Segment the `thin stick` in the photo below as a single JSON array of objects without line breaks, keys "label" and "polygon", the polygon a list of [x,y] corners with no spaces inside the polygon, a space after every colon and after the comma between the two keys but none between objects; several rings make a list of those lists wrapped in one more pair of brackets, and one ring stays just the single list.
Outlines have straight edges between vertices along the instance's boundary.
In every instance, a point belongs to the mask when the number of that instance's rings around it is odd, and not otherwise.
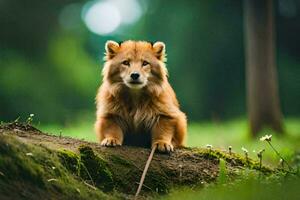
[{"label": "thin stick", "polygon": [[154,146],[152,149],[147,161],[145,167],[141,178],[139,184],[139,186],[135,195],[135,198],[134,199],[136,200],[140,192],[143,185],[144,180],[146,175],[151,162],[155,151],[157,146]]},{"label": "thin stick", "polygon": [[97,188],[95,186],[91,185],[88,183],[84,181],[83,182],[84,184],[91,188],[95,190],[97,190]]},{"label": "thin stick", "polygon": [[89,177],[93,185],[94,188],[95,186],[95,184],[88,170],[84,164],[81,166],[83,166]]},{"label": "thin stick", "polygon": [[274,151],[283,161],[288,167],[291,172],[293,169],[288,163],[280,154],[273,146],[270,141],[266,141],[268,142],[270,146]]}]

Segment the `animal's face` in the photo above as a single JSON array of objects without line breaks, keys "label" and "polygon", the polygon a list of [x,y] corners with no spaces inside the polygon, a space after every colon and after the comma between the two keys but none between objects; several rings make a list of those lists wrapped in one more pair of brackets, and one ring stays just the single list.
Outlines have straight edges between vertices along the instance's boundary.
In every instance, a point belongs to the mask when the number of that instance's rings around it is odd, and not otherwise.
[{"label": "animal's face", "polygon": [[112,83],[121,83],[127,86],[128,88],[137,90],[152,84],[158,84],[166,78],[167,72],[166,68],[164,64],[165,54],[165,45],[161,42],[157,42],[153,44],[147,42],[141,41],[126,41],[120,44],[113,41],[108,41],[105,46],[106,50],[106,62],[105,66],[103,70],[104,78]]}]

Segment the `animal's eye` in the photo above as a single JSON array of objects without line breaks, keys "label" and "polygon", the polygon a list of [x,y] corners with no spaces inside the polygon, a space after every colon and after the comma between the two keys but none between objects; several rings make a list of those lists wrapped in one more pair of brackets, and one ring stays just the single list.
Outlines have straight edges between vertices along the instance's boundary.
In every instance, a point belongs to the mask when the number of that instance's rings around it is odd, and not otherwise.
[{"label": "animal's eye", "polygon": [[145,61],[143,61],[142,66],[145,66],[149,64],[149,62]]},{"label": "animal's eye", "polygon": [[128,60],[126,60],[121,63],[124,65],[129,66],[130,64]]}]

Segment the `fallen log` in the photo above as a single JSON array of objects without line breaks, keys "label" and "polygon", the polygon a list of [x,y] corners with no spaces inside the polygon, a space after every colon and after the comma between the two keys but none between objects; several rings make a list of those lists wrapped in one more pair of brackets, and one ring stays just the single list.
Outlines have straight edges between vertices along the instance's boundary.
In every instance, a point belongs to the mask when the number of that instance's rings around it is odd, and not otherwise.
[{"label": "fallen log", "polygon": [[[150,153],[150,149],[124,146],[112,148],[108,147],[102,147],[98,144],[68,137],[62,137],[44,133],[28,124],[16,122],[0,125],[0,199],[83,199],[131,199],[135,193],[147,159]],[[244,169],[256,170],[267,175],[273,171],[267,167],[260,166],[258,162],[250,159],[246,159],[237,154],[213,149],[191,148],[180,148],[169,154],[155,153],[144,183],[141,194],[141,198],[148,198],[156,195],[168,193],[172,188],[181,186],[196,187],[201,187],[217,181],[220,171],[219,167],[220,159],[226,162],[226,176],[231,179]]]}]

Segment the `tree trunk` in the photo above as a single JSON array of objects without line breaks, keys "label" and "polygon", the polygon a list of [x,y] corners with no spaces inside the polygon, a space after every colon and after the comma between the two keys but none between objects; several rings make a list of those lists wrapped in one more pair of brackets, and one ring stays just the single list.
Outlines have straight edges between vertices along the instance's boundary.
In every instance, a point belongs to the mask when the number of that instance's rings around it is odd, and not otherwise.
[{"label": "tree trunk", "polygon": [[273,0],[245,0],[244,5],[245,17],[244,15],[245,23],[245,46],[247,89],[247,98],[248,114],[250,126],[250,129],[252,136],[256,136],[259,131],[266,126],[270,126],[275,131],[279,133],[283,133],[282,113],[281,113],[278,93],[277,76],[275,57],[275,45],[274,40],[275,36],[274,25],[274,13]]}]

